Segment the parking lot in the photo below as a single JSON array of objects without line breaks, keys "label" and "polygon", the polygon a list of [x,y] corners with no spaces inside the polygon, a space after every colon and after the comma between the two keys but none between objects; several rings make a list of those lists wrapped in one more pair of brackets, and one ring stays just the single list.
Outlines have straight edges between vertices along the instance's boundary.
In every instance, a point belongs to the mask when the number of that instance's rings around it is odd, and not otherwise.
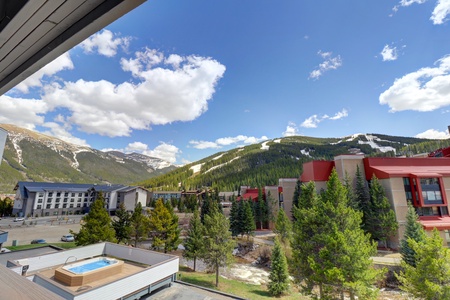
[{"label": "parking lot", "polygon": [[60,225],[53,225],[49,224],[41,225],[31,225],[33,226],[21,225],[13,226],[10,228],[7,226],[2,226],[1,230],[8,232],[8,240],[3,245],[3,247],[12,245],[13,240],[16,240],[18,245],[30,244],[32,240],[37,239],[45,239],[47,243],[61,242],[61,237],[66,234],[69,234],[69,230],[79,231],[81,227],[79,223],[71,224],[67,224],[64,222]]}]

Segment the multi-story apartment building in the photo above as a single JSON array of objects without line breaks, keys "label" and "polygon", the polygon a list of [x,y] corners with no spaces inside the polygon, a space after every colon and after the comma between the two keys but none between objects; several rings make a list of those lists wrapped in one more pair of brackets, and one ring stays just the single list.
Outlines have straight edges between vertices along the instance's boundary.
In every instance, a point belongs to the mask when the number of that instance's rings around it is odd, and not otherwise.
[{"label": "multi-story apartment building", "polygon": [[405,230],[407,207],[408,202],[412,203],[419,217],[419,221],[426,231],[430,231],[434,228],[438,229],[445,243],[450,243],[450,220],[447,196],[450,192],[450,157],[395,158],[365,157],[361,155],[339,155],[332,161],[312,161],[304,164],[301,179],[303,183],[314,181],[318,192],[326,187],[326,183],[334,167],[343,182],[346,175],[353,180],[354,185],[356,181],[355,174],[358,167],[369,184],[374,174],[378,178],[385,191],[387,197],[396,216],[399,226],[397,234],[390,239],[389,243],[392,248],[397,248]]},{"label": "multi-story apartment building", "polygon": [[103,195],[107,209],[112,215],[119,206],[121,202],[125,203],[126,209],[132,211],[138,201],[145,207],[149,198],[149,191],[140,187],[133,187],[121,185],[108,185],[86,184],[34,182],[18,182],[14,190],[16,191],[14,202],[13,213],[22,216],[55,216],[86,213],[92,203],[98,196],[101,191]]}]

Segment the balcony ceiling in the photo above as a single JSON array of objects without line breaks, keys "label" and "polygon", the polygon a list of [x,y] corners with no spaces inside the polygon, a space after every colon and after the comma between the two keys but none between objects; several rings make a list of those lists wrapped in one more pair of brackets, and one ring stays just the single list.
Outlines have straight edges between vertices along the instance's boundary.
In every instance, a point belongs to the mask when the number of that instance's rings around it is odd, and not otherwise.
[{"label": "balcony ceiling", "polygon": [[0,0],[0,96],[38,70],[94,33],[98,31],[141,4],[147,0],[7,0]]}]

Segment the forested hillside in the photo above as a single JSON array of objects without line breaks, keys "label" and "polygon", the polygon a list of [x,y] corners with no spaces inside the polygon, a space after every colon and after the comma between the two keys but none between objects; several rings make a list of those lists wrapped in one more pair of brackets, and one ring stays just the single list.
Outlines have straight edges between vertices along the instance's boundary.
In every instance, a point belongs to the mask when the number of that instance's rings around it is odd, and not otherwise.
[{"label": "forested hillside", "polygon": [[422,153],[427,153],[442,147],[450,146],[450,140],[431,140],[406,137],[399,137],[377,134],[361,134],[342,138],[318,138],[298,136],[276,139],[266,142],[215,154],[202,160],[177,169],[164,175],[155,177],[138,183],[146,187],[162,190],[188,190],[206,187],[215,187],[222,191],[229,191],[236,190],[239,186],[244,185],[255,187],[269,185],[277,185],[279,178],[298,178],[302,172],[302,163],[313,160],[329,160],[338,155],[345,154],[364,154],[368,156],[410,156]]}]

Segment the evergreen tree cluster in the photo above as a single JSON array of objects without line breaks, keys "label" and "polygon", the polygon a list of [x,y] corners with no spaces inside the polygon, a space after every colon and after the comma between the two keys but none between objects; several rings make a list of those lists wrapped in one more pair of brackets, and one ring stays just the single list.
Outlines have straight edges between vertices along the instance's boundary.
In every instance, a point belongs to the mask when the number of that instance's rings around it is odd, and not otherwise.
[{"label": "evergreen tree cluster", "polygon": [[313,182],[303,186],[300,194],[298,207],[294,209],[295,220],[292,246],[295,269],[295,276],[299,282],[303,282],[302,287],[306,293],[316,293],[313,287],[318,285],[318,296],[322,299],[329,299],[341,298],[347,292],[353,300],[357,296],[363,299],[375,299],[376,291],[372,286],[380,272],[375,270],[372,266],[371,256],[376,253],[376,244],[370,241],[370,237],[361,228],[361,220],[362,214],[350,207],[345,186],[340,181],[334,169],[327,183],[327,189],[318,196],[315,191],[315,186]]},{"label": "evergreen tree cluster", "polygon": [[[257,224],[259,229],[263,229],[267,227],[267,223],[270,219],[271,212],[268,205],[267,200],[263,196],[262,190],[260,187],[258,190],[258,197],[257,201],[253,201],[250,199],[241,199],[238,201],[232,197],[231,201],[232,203],[230,213],[230,229],[233,236],[245,235],[249,236],[253,234],[254,230],[256,230]],[[268,199],[271,197],[267,197]]]},{"label": "evergreen tree cluster", "polygon": [[142,240],[150,239],[152,243],[152,248],[159,251],[168,252],[177,249],[179,242],[180,230],[178,226],[178,218],[173,209],[170,202],[164,203],[162,199],[158,200],[154,210],[145,213],[140,202],[137,203],[133,212],[127,212],[122,202],[113,219],[109,215],[105,207],[105,202],[101,192],[98,197],[91,206],[89,212],[83,219],[83,223],[78,233],[71,231],[75,237],[76,245],[87,245],[100,242],[114,242],[128,244],[137,247]]},{"label": "evergreen tree cluster", "polygon": [[219,276],[220,268],[229,265],[232,261],[232,251],[235,246],[230,229],[230,223],[222,212],[221,207],[215,199],[219,196],[217,192],[204,199],[202,207],[203,219],[196,210],[190,221],[189,226],[184,244],[185,249],[183,252],[183,256],[194,261],[194,271],[195,271],[197,259],[202,259],[207,265],[211,271],[215,272],[216,276],[216,286],[219,286]]}]

